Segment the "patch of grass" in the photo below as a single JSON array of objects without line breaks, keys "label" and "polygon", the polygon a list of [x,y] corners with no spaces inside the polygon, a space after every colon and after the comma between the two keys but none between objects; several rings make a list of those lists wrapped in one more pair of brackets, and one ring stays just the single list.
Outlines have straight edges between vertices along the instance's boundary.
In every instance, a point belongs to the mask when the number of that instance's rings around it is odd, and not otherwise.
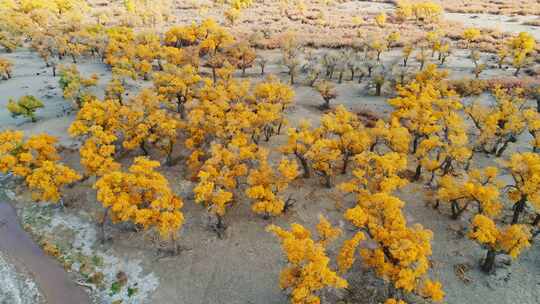
[{"label": "patch of grass", "polygon": [[110,288],[110,292],[109,295],[112,296],[119,293],[121,289],[121,285],[120,282],[116,281],[114,282],[113,282]]}]

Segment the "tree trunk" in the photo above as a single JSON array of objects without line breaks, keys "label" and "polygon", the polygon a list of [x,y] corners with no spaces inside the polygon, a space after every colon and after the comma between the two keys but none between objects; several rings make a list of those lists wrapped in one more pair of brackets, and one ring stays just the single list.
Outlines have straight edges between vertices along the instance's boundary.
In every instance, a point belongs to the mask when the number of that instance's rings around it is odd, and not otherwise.
[{"label": "tree trunk", "polygon": [[413,148],[412,152],[413,154],[416,153],[419,141],[419,136],[415,136],[414,140],[413,141]]},{"label": "tree trunk", "polygon": [[524,211],[527,199],[526,196],[523,196],[513,207],[514,211],[512,220],[511,224],[517,224],[519,220],[520,214]]},{"label": "tree trunk", "polygon": [[422,171],[422,167],[419,163],[416,168],[414,177],[413,178],[414,181],[418,181],[421,175]]},{"label": "tree trunk", "polygon": [[326,98],[324,98],[325,103],[323,105],[323,109],[330,109],[330,99]]},{"label": "tree trunk", "polygon": [[496,152],[496,156],[499,157],[503,154],[506,149],[511,141],[513,140],[510,139],[506,141],[505,141],[502,147]]},{"label": "tree trunk", "polygon": [[537,214],[532,224],[533,227],[537,226],[540,222],[540,213],[538,214]]},{"label": "tree trunk", "polygon": [[332,180],[330,175],[326,175],[324,176],[325,180],[325,187],[330,189],[331,187],[332,189]]},{"label": "tree trunk", "polygon": [[223,233],[225,232],[226,228],[226,226],[223,220],[223,217],[219,215],[217,215],[216,233],[217,233],[219,238],[222,239],[223,237]]},{"label": "tree trunk", "polygon": [[342,171],[341,173],[344,174],[346,174],[349,162],[350,156],[351,156],[350,153],[346,152],[344,156]]},{"label": "tree trunk", "polygon": [[377,83],[376,86],[376,96],[381,96],[381,91],[382,85]]},{"label": "tree trunk", "polygon": [[309,85],[311,86],[309,87],[313,87],[315,84],[315,83],[318,79],[320,75],[320,73],[317,73],[314,78],[310,81]]},{"label": "tree trunk", "polygon": [[307,160],[301,155],[297,153],[295,153],[296,156],[300,162],[302,166],[304,172],[303,175],[304,178],[310,178],[311,174],[309,166]]},{"label": "tree trunk", "polygon": [[145,141],[143,140],[140,145],[140,147],[146,157],[147,155],[148,157],[149,153],[145,145]]},{"label": "tree trunk", "polygon": [[481,270],[485,272],[486,273],[491,273],[493,270],[495,265],[495,261],[496,253],[493,249],[489,248],[485,258],[481,266]]},{"label": "tree trunk", "polygon": [[104,244],[105,240],[105,225],[108,218],[108,214],[109,214],[110,207],[107,207],[105,210],[102,221],[101,220],[100,227],[100,231],[101,237],[100,235],[101,240],[101,244]]}]

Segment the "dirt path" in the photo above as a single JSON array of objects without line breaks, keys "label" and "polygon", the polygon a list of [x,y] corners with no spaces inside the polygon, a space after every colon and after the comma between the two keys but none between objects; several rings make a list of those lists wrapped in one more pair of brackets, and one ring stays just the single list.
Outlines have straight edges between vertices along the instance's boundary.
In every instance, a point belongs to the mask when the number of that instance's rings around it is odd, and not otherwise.
[{"label": "dirt path", "polygon": [[75,303],[79,304],[91,303],[89,297],[83,289],[70,280],[67,274],[59,264],[52,258],[44,254],[42,250],[26,233],[18,223],[15,209],[8,203],[3,195],[0,195],[0,252],[1,252],[13,258],[9,261],[14,263],[16,268],[23,269],[31,275],[47,303],[62,304],[70,304]]}]

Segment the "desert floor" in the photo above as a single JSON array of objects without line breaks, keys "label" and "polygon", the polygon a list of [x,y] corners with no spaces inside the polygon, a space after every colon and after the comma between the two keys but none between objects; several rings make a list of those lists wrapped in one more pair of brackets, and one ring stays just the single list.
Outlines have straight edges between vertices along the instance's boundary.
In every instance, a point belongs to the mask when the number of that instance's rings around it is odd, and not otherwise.
[{"label": "desert floor", "polygon": [[[175,191],[184,198],[185,206],[183,210],[186,220],[181,233],[182,253],[177,256],[168,256],[158,252],[150,234],[136,233],[120,225],[109,225],[106,232],[113,238],[102,245],[98,240],[98,228],[95,224],[103,211],[95,196],[91,179],[67,191],[65,209],[47,205],[30,203],[29,194],[14,182],[3,182],[3,191],[16,208],[19,221],[37,243],[52,243],[59,247],[64,265],[71,273],[67,276],[74,281],[82,281],[88,273],[103,272],[104,278],[100,284],[75,287],[88,291],[95,303],[113,303],[121,299],[122,303],[261,304],[286,303],[287,299],[278,286],[279,273],[284,263],[281,251],[275,238],[264,230],[270,222],[286,227],[294,221],[313,228],[321,211],[332,221],[345,228],[342,212],[353,204],[351,197],[345,197],[336,189],[324,189],[316,178],[295,181],[288,191],[298,200],[291,212],[272,220],[265,220],[254,215],[243,199],[226,215],[228,226],[225,239],[220,239],[208,227],[209,220],[203,207],[194,203],[191,190],[194,185],[182,165],[161,168]],[[463,234],[469,220],[467,216],[455,221],[451,220],[447,208],[434,209],[429,206],[432,201],[432,191],[420,182],[408,186],[397,194],[406,202],[406,214],[410,224],[419,223],[433,231],[433,277],[442,281],[448,304],[479,303],[505,304],[510,303],[529,304],[540,303],[540,244],[535,243],[516,262],[501,257],[496,273],[488,276],[480,272],[477,266],[485,251]],[[47,132],[60,138],[65,163],[81,171],[78,155],[79,143],[68,136],[67,129],[76,116],[68,101],[64,100],[57,80],[37,55],[24,48],[14,53],[1,55],[15,62],[13,79],[0,82],[0,129],[17,129],[32,134]],[[31,270],[13,266],[9,259],[22,253],[13,248],[0,257],[0,286],[11,286],[26,293],[12,295],[16,300],[2,301],[4,287],[0,287],[0,303],[38,303],[43,288]],[[385,119],[392,108],[386,103],[387,96],[374,97],[366,82],[359,84],[345,80],[338,88],[338,98],[331,103],[333,107],[340,104],[355,112],[367,113]],[[384,300],[384,283],[358,263],[348,276],[354,296],[344,303],[378,303]],[[504,15],[447,13],[446,18],[466,24],[498,28],[508,32],[530,31],[540,40],[540,30]],[[300,84],[295,86],[295,104],[286,114],[291,127],[308,118],[316,124],[321,115],[318,105],[324,102],[313,88]],[[9,98],[17,98],[23,95],[33,95],[45,101],[45,108],[38,112],[38,123],[11,118],[5,106]],[[472,77],[470,63],[465,51],[456,51],[444,67],[452,71],[451,78]],[[110,77],[110,72],[101,62],[85,60],[77,65],[83,75],[98,73],[101,83],[94,91],[99,97]],[[285,70],[279,64],[279,51],[260,51],[271,60],[266,71],[287,80]],[[490,61],[491,66],[480,77],[510,77],[513,72],[494,69],[495,62]],[[127,274],[127,283],[115,292],[110,291],[119,271]],[[530,138],[524,136],[505,153],[526,150],[525,145]],[[281,134],[264,145],[274,150],[286,139]],[[496,164],[495,159],[479,155],[474,161],[478,164]],[[248,78],[257,81],[262,79],[257,68],[248,69]],[[150,83],[130,83],[130,95]],[[384,61],[395,60],[399,54],[398,49],[384,55]],[[327,302],[335,303],[335,295],[327,294]],[[39,260],[49,258],[43,255],[32,257]],[[2,211],[0,219],[11,214]],[[347,176],[340,176],[337,182],[346,180]],[[376,4],[378,9],[387,4]],[[525,16],[522,20],[534,18]]]}]

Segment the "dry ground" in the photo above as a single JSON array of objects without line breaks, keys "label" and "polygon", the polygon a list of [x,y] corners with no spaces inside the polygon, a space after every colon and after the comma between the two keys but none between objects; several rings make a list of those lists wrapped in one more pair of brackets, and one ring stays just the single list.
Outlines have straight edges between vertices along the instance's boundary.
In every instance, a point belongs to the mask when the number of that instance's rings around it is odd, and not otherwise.
[{"label": "dry ground", "polygon": [[[106,231],[113,239],[103,245],[98,242],[96,224],[103,210],[96,201],[91,179],[68,190],[65,210],[28,203],[28,196],[23,189],[10,184],[15,195],[20,218],[36,239],[57,245],[61,249],[64,264],[76,272],[86,275],[98,272],[104,273],[104,277],[94,293],[96,303],[109,303],[121,299],[126,303],[245,304],[286,303],[286,298],[278,289],[278,274],[284,263],[277,240],[264,230],[267,224],[274,223],[284,227],[294,221],[314,228],[318,214],[323,213],[347,231],[342,213],[352,203],[334,189],[329,190],[322,188],[316,179],[295,181],[289,191],[298,201],[290,213],[271,221],[263,220],[252,213],[247,202],[243,198],[227,213],[226,220],[230,226],[225,239],[219,239],[208,227],[208,220],[204,208],[193,202],[191,189],[193,185],[182,165],[162,169],[175,191],[184,198],[186,222],[181,233],[182,254],[171,258],[157,252],[152,235],[147,233],[136,233],[121,225],[109,226]],[[484,252],[463,235],[463,228],[467,226],[467,217],[459,221],[450,221],[448,209],[434,210],[429,207],[431,192],[421,184],[412,184],[398,194],[407,203],[405,211],[410,224],[419,223],[434,231],[433,250],[433,276],[441,280],[447,293],[446,302],[451,304],[478,303],[504,304],[509,303],[531,304],[540,302],[540,245],[536,244],[509,266],[503,263],[495,275],[487,276],[479,272],[478,263]],[[13,128],[33,134],[45,131],[59,137],[61,144],[67,148],[63,153],[66,163],[79,170],[77,143],[67,135],[67,128],[74,118],[68,102],[63,100],[57,82],[36,55],[24,49],[12,54],[1,54],[15,62],[13,80],[0,82],[0,129]],[[392,109],[385,102],[386,96],[375,98],[365,84],[346,81],[338,87],[339,96],[332,105],[342,104],[356,112],[369,112],[384,119]],[[349,276],[353,294],[345,297],[347,303],[377,303],[384,299],[384,284],[358,262]],[[316,123],[321,114],[317,107],[323,101],[313,89],[297,84],[295,106],[286,114],[292,126],[302,119],[309,119]],[[39,122],[33,123],[11,119],[5,107],[8,97],[17,97],[30,93],[43,100],[47,106],[38,113]],[[453,78],[471,77],[471,66],[463,51],[453,55],[448,62]],[[77,65],[83,74],[99,73],[101,83],[95,91],[100,96],[111,73],[100,63],[87,61]],[[338,11],[364,14],[367,7],[373,14],[389,4],[376,5],[372,3],[350,2],[339,5]],[[272,62],[267,70],[285,79],[284,69],[278,64],[279,53],[275,51],[263,51]],[[255,7],[256,14],[250,17],[270,22],[273,5],[267,0],[268,7]],[[127,283],[116,293],[112,292],[119,270],[127,275]],[[489,69],[481,77],[510,77],[512,72]],[[347,32],[340,27],[320,30],[312,34],[317,37],[337,32],[346,36]],[[197,8],[185,8],[177,12],[179,20],[188,21]],[[525,151],[526,136],[506,152]],[[284,135],[272,139],[267,147],[274,149],[285,140]],[[475,162],[479,164],[495,164],[495,160],[479,155]],[[248,76],[255,81],[261,79],[256,69],[250,69]],[[147,83],[137,83],[130,88],[131,95]],[[287,19],[282,23],[283,29],[299,23]],[[329,293],[326,297],[328,303],[337,303],[335,294]],[[400,52],[385,54],[384,60],[389,61]],[[309,31],[309,24],[299,29]],[[250,19],[245,19],[242,24],[248,24]],[[502,23],[505,30],[511,30]]]}]

